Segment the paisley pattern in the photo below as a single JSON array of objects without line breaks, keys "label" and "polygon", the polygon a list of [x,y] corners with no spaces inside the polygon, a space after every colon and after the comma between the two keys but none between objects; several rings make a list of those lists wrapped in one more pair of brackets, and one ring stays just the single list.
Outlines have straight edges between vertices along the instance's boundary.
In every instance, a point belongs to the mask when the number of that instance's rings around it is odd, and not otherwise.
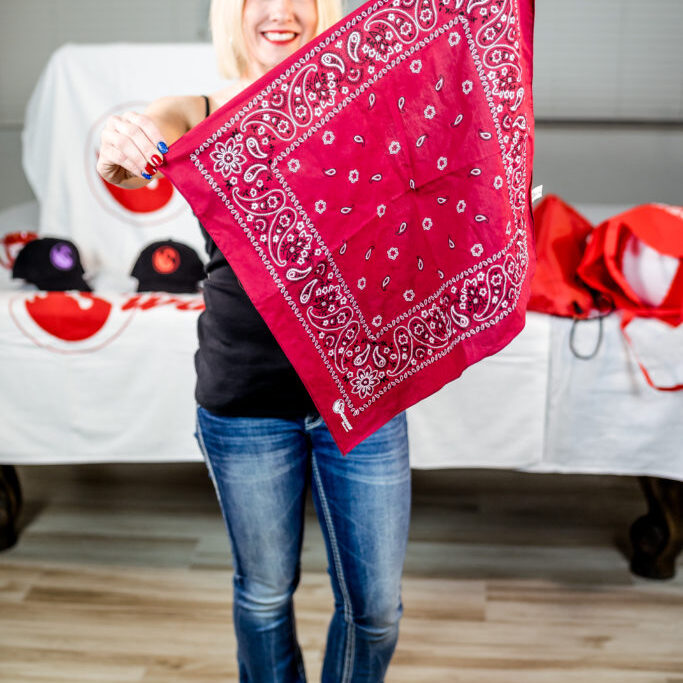
[{"label": "paisley pattern", "polygon": [[[519,331],[528,292],[530,227],[529,193],[533,127],[530,72],[531,0],[386,0],[367,4],[310,44],[220,111],[170,148],[165,172],[187,198],[229,260],[304,381],[343,450],[406,406],[459,375],[467,365],[497,350]],[[263,266],[257,274],[232,260],[230,245],[239,237]],[[264,279],[296,322],[285,332],[275,328],[282,315],[269,312],[273,296],[261,297]],[[385,415],[364,418],[381,399],[386,399]],[[214,219],[217,204],[223,207],[223,220]],[[439,378],[433,364],[444,362]],[[212,193],[211,210],[204,209]]]}]

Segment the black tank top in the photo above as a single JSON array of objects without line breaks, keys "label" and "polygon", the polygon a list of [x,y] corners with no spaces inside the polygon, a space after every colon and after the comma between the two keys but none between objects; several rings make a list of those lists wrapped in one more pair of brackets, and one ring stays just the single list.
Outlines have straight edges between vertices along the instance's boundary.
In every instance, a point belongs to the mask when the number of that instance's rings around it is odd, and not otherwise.
[{"label": "black tank top", "polygon": [[[206,230],[200,225],[205,241],[205,247],[209,258],[203,287],[206,307],[198,318],[198,333],[199,347],[195,355],[195,364],[197,376],[195,395],[196,401],[207,410],[220,415],[242,417],[272,417],[293,418],[302,417],[317,411],[304,386],[260,315],[246,294],[234,272]],[[209,113],[209,99],[204,95],[207,117]]]}]

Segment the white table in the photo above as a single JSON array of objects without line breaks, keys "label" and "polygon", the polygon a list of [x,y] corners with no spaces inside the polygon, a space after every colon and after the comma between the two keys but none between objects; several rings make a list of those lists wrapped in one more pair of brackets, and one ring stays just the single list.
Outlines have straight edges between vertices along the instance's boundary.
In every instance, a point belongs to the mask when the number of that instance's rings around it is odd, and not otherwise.
[{"label": "white table", "polygon": [[[0,462],[15,464],[47,463],[189,461],[201,458],[194,439],[194,352],[196,345],[196,320],[203,303],[200,295],[43,293],[17,288],[0,293],[0,412],[4,426]],[[408,411],[413,466],[418,468],[493,467],[539,472],[578,472],[660,476],[683,481],[683,393],[658,392],[648,386],[623,341],[615,315],[605,318],[602,344],[592,361],[574,358],[568,345],[571,321],[530,313],[525,330],[504,351],[468,369],[462,377]],[[654,358],[671,361],[676,348],[683,348],[681,330],[661,329],[659,324],[646,321],[632,327],[639,349],[657,350]],[[597,322],[580,323],[575,342],[585,350],[595,342]],[[652,368],[662,381],[673,372],[683,376],[683,357],[672,367]],[[80,340],[67,340],[69,327],[82,329]],[[663,350],[665,339],[673,349]]]}]

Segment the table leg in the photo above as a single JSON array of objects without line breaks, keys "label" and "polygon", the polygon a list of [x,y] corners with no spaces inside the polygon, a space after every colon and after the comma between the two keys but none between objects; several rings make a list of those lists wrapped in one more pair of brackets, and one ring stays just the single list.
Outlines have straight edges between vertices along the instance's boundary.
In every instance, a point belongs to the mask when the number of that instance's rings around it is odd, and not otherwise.
[{"label": "table leg", "polygon": [[0,551],[12,547],[17,541],[17,524],[22,505],[22,496],[20,483],[15,467],[3,464],[0,468]]},{"label": "table leg", "polygon": [[655,477],[638,477],[648,505],[648,512],[633,523],[630,530],[633,553],[631,561],[631,571],[640,576],[655,579],[668,579],[675,575],[676,558],[683,547],[683,482]]}]

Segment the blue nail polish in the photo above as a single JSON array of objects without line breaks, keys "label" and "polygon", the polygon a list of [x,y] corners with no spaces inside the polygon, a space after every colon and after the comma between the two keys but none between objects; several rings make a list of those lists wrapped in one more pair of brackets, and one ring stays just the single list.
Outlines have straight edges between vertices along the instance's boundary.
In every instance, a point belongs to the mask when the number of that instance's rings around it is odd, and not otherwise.
[{"label": "blue nail polish", "polygon": [[168,147],[165,142],[161,141],[157,145],[158,150],[163,154],[167,153],[169,148]]},{"label": "blue nail polish", "polygon": [[141,174],[143,178],[150,180],[152,179],[152,176],[145,172],[142,172]]}]

